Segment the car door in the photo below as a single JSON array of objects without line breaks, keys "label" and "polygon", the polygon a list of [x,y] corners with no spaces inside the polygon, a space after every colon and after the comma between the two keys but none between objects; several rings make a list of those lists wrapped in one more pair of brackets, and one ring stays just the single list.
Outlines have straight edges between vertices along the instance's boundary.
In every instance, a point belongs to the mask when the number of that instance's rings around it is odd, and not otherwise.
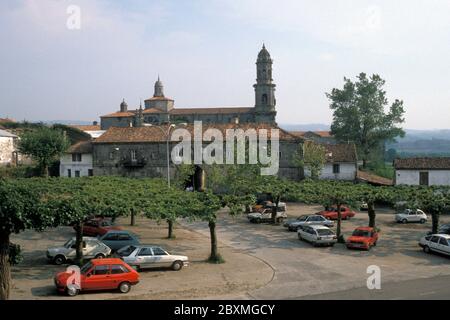
[{"label": "car door", "polygon": [[164,250],[158,247],[154,247],[153,250],[154,259],[155,263],[158,267],[169,267],[171,266],[173,261],[172,262],[171,256],[167,254]]},{"label": "car door", "polygon": [[91,272],[88,273],[82,286],[82,290],[98,290],[111,289],[113,288],[113,284],[110,273],[110,265],[96,265]]},{"label": "car door", "polygon": [[450,246],[447,239],[443,237],[440,237],[439,241],[438,246],[440,252],[445,254],[450,255]]},{"label": "car door", "polygon": [[121,247],[117,247],[118,238],[118,234],[114,233],[109,233],[104,236],[104,238],[102,238],[102,242],[106,244],[107,246],[113,250],[121,249],[119,248]]},{"label": "car door", "polygon": [[85,247],[83,249],[83,256],[87,258],[89,258],[94,257],[96,253],[95,254],[95,249],[96,245],[94,242],[89,240],[84,243],[86,244]]},{"label": "car door", "polygon": [[155,267],[155,257],[154,257],[152,249],[149,247],[142,247],[136,255],[136,264],[144,268]]},{"label": "car door", "polygon": [[110,279],[112,288],[118,288],[118,287],[122,281],[126,280],[126,276],[125,275],[130,272],[127,268],[122,265],[118,264],[114,264],[112,265],[111,266],[111,270]]},{"label": "car door", "polygon": [[313,232],[312,228],[308,227],[305,227],[304,232],[305,230],[305,237],[304,235],[305,240],[310,241],[311,241],[313,240],[313,236],[312,238],[313,233],[311,232]]},{"label": "car door", "polygon": [[440,237],[438,236],[432,236],[428,243],[430,248],[431,249],[435,251],[439,251],[439,246],[438,248]]}]

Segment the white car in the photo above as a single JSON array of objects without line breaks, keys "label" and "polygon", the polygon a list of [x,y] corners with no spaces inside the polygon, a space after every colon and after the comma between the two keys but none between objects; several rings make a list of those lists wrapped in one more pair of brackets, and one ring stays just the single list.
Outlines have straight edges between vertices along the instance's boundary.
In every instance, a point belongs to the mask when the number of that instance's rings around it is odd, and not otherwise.
[{"label": "white car", "polygon": [[[272,210],[270,209],[265,209],[261,212],[257,212],[249,213],[247,217],[249,221],[255,223],[268,222],[272,221]],[[277,221],[281,221],[288,217],[285,211],[277,211],[276,218]]]},{"label": "white car", "polygon": [[450,235],[444,234],[433,234],[431,235],[427,235],[421,238],[419,242],[419,246],[423,247],[424,252],[429,253],[432,251],[436,252],[450,256]]},{"label": "white car", "polygon": [[427,216],[422,210],[418,209],[415,210],[407,209],[404,212],[395,214],[395,218],[396,222],[406,223],[413,222],[418,222],[423,223],[427,222],[428,218]]},{"label": "white car", "polygon": [[117,251],[118,254],[124,262],[131,266],[135,266],[138,270],[146,268],[171,268],[176,271],[180,270],[184,267],[189,265],[189,260],[187,256],[177,255],[172,255],[160,247],[149,245],[129,245]]},{"label": "white car", "polygon": [[[52,247],[47,249],[46,255],[48,260],[58,265],[62,264],[69,260],[72,260],[76,258],[76,238],[74,237],[69,240],[61,247]],[[96,238],[92,237],[83,237],[83,242],[82,246],[83,258],[87,258],[89,259],[93,258],[97,259],[104,258],[111,254],[111,249],[106,245]]]},{"label": "white car", "polygon": [[337,236],[332,230],[325,226],[319,225],[312,225],[306,226],[299,227],[297,232],[299,240],[304,240],[309,242],[315,246],[322,245],[328,245],[333,246],[337,241]]},{"label": "white car", "polygon": [[287,227],[289,231],[297,231],[300,226],[315,225],[323,225],[328,227],[332,227],[334,226],[334,222],[325,218],[325,217],[318,215],[303,215],[294,220],[287,221],[284,223],[284,227]]}]

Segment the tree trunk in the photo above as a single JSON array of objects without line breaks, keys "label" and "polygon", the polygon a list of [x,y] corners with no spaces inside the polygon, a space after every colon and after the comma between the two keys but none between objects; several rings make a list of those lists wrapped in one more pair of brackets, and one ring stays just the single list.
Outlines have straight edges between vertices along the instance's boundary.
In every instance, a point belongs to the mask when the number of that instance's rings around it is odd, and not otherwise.
[{"label": "tree trunk", "polygon": [[370,227],[374,228],[375,226],[376,213],[374,207],[374,203],[372,202],[368,202],[368,209],[369,223],[369,227]]},{"label": "tree trunk", "polygon": [[367,166],[367,161],[365,157],[365,155],[363,159],[362,158],[363,164],[363,165],[364,170]]},{"label": "tree trunk", "polygon": [[337,218],[337,222],[336,235],[338,239],[338,242],[343,243],[344,241],[344,240],[341,234],[341,223],[342,219],[341,208],[341,204],[337,205],[337,214],[338,214]]},{"label": "tree trunk", "polygon": [[83,223],[79,221],[75,227],[76,235],[76,240],[75,244],[76,250],[76,262],[79,266],[80,265],[82,264],[83,254]]},{"label": "tree trunk", "polygon": [[6,232],[0,232],[0,300],[8,300],[10,295],[11,272],[9,258],[9,250],[10,242],[9,240],[10,234]]},{"label": "tree trunk", "polygon": [[220,259],[218,253],[217,243],[216,228],[216,222],[214,221],[209,221],[209,224],[208,224],[210,231],[211,247],[211,251],[210,255],[209,260],[213,262],[218,262]]},{"label": "tree trunk", "polygon": [[280,199],[280,196],[277,196],[275,199],[275,204],[276,205],[272,206],[272,220],[273,224],[276,224],[277,222],[277,211]]},{"label": "tree trunk", "polygon": [[133,226],[135,225],[135,214],[134,210],[131,210],[131,218],[130,225]]},{"label": "tree trunk", "polygon": [[167,220],[168,226],[168,238],[170,239],[174,238],[173,231],[173,227],[174,221],[170,219]]},{"label": "tree trunk", "polygon": [[432,222],[432,233],[434,234],[438,233],[439,225],[439,213],[435,212],[433,212],[432,214],[431,212]]}]

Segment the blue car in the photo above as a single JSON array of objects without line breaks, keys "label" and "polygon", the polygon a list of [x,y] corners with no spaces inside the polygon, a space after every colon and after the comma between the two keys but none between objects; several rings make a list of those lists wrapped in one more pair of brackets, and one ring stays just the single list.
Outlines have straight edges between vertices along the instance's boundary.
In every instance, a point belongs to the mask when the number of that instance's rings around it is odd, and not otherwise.
[{"label": "blue car", "polygon": [[110,230],[98,239],[109,247],[112,251],[116,251],[126,246],[133,245],[139,245],[140,243],[138,237],[133,233],[128,231],[120,230]]}]

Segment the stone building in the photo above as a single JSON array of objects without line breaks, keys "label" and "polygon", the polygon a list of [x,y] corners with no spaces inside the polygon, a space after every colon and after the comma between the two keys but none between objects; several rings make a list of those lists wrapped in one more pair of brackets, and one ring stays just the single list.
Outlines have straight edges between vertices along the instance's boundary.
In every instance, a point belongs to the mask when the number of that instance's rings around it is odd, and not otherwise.
[{"label": "stone building", "polygon": [[18,137],[15,135],[5,130],[0,129],[0,165],[13,165],[17,164],[18,160],[17,145]]},{"label": "stone building", "polygon": [[270,55],[264,45],[257,56],[256,67],[257,74],[256,83],[253,87],[255,92],[255,103],[254,107],[198,108],[176,108],[173,99],[165,96],[164,87],[159,77],[154,86],[154,92],[153,97],[149,98],[144,101],[144,107],[141,106],[137,109],[129,109],[127,103],[123,100],[118,111],[113,113],[101,116],[101,130],[106,130],[111,127],[123,127],[138,126],[144,124],[158,124],[182,122],[192,123],[195,121],[201,121],[205,123],[275,123],[276,110],[275,87],[272,76],[272,60]]},{"label": "stone building", "polygon": [[93,174],[92,141],[80,141],[70,147],[66,153],[60,158],[60,177],[71,177],[92,176]]}]

